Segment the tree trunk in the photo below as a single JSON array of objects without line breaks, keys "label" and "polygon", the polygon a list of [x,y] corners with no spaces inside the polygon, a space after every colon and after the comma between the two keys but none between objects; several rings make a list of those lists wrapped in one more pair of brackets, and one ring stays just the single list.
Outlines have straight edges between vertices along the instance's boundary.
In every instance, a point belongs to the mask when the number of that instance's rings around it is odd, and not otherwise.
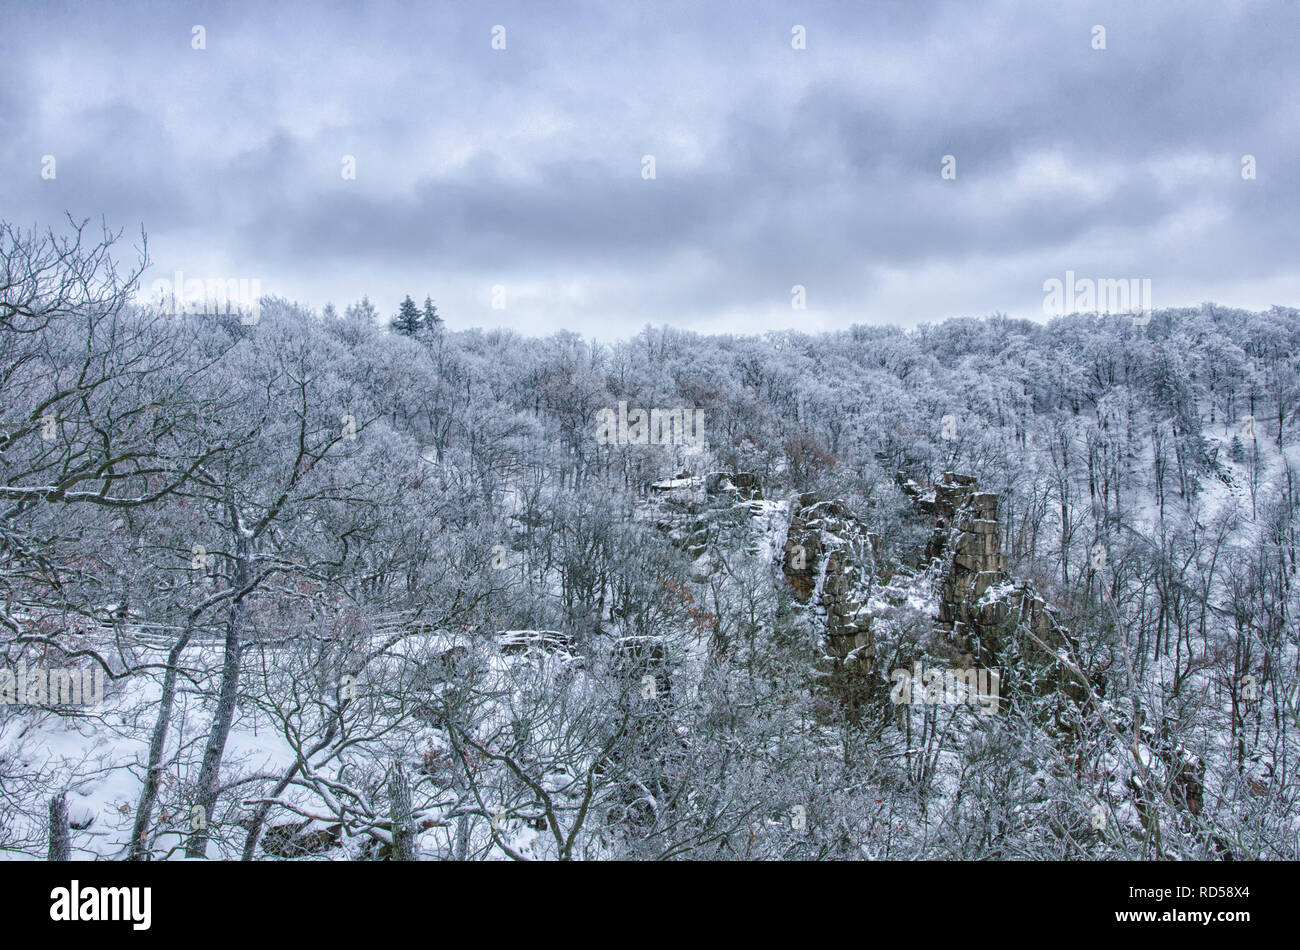
[{"label": "tree trunk", "polygon": [[[217,706],[210,731],[197,784],[196,804],[202,808],[206,821],[204,826],[193,831],[186,849],[187,858],[205,857],[210,825],[213,820],[218,791],[219,777],[226,742],[233,722],[242,663],[242,632],[246,612],[242,597],[232,604],[226,630],[224,662]],[[251,539],[240,532],[241,521],[236,514],[234,522],[238,536],[234,587],[242,590],[249,583],[252,549]]]},{"label": "tree trunk", "polygon": [[49,818],[50,822],[47,861],[71,861],[71,849],[69,815],[65,792],[50,797],[49,806]]},{"label": "tree trunk", "polygon": [[400,760],[394,763],[393,774],[389,783],[390,813],[392,825],[392,838],[391,861],[413,861],[418,860],[416,834],[412,812],[412,802],[410,781],[403,764]]},{"label": "tree trunk", "polygon": [[169,730],[174,701],[179,660],[192,635],[193,627],[191,622],[169,653],[167,670],[164,677],[159,710],[151,739],[146,776],[137,807],[127,860],[143,860],[148,830],[157,796],[162,774],[162,762]]}]

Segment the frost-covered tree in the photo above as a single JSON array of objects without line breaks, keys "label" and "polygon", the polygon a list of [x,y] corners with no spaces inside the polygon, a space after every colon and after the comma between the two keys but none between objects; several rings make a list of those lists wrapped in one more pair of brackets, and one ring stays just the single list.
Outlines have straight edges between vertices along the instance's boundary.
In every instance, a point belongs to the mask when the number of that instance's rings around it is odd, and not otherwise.
[{"label": "frost-covered tree", "polygon": [[424,324],[422,313],[408,294],[400,304],[398,312],[389,325],[397,333],[408,336],[415,336],[421,329]]}]

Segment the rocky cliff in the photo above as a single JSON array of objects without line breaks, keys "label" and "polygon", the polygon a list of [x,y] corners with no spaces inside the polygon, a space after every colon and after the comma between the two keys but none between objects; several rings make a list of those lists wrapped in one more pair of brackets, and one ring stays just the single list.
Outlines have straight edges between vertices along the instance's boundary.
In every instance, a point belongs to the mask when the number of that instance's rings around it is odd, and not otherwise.
[{"label": "rocky cliff", "polygon": [[[765,501],[759,480],[751,474],[715,472],[703,477],[685,472],[650,486],[657,525],[694,557],[725,532],[749,533],[751,551],[759,550],[754,535],[775,533],[761,519],[788,518],[778,546],[782,574],[797,603],[812,615],[823,636],[827,670],[833,680],[848,675],[870,679],[876,686],[888,680],[889,671],[877,667],[891,658],[879,656],[872,624],[903,602],[932,604],[934,633],[947,644],[944,654],[966,657],[976,668],[1004,670],[1004,689],[1041,695],[1055,689],[1081,702],[1088,693],[1055,654],[1063,648],[1076,657],[1077,644],[1030,582],[1011,577],[1003,547],[997,494],[980,491],[976,478],[948,471],[932,486],[899,479],[920,517],[932,523],[932,533],[916,574],[903,565],[880,564],[880,541],[843,501],[805,492],[786,503]],[[860,690],[852,689],[855,704],[861,699]]]},{"label": "rocky cliff", "polygon": [[938,565],[936,629],[947,634],[958,649],[971,655],[978,666],[1001,667],[1016,659],[1033,671],[1020,682],[1006,682],[1012,688],[1032,687],[1034,693],[1056,688],[1081,701],[1088,691],[1061,663],[1055,651],[1065,649],[1070,656],[1078,656],[1078,644],[1029,581],[1016,579],[1008,573],[996,494],[980,491],[974,477],[948,472],[928,491],[909,483],[918,509],[933,518],[936,526],[925,555]]}]

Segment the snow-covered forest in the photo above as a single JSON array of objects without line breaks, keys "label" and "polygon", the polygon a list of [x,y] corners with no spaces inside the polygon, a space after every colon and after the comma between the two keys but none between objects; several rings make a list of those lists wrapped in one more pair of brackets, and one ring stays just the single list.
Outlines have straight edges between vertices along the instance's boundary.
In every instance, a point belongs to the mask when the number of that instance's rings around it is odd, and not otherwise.
[{"label": "snow-covered forest", "polygon": [[[0,852],[4,857],[394,859],[1297,858],[1300,745],[1300,501],[1300,310],[1241,311],[1210,304],[1134,317],[1077,313],[1042,324],[994,315],[902,330],[879,324],[826,334],[704,335],[651,326],[623,341],[457,329],[457,315],[428,309],[381,315],[365,300],[313,310],[267,296],[255,315],[176,312],[147,299],[137,247],[93,226],[38,232],[5,225],[0,241]],[[675,416],[677,440],[637,420]]]}]

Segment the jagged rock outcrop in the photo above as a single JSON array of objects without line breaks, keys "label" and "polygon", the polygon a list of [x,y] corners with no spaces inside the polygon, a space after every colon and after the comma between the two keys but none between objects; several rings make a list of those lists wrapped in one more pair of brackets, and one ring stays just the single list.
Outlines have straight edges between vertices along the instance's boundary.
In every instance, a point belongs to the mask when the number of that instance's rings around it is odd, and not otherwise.
[{"label": "jagged rock outcrop", "polygon": [[793,504],[782,564],[783,573],[801,604],[814,603],[825,611],[827,637],[847,640],[850,649],[865,645],[870,624],[859,615],[871,586],[876,540],[842,500],[821,501],[812,493],[805,493]]},{"label": "jagged rock outcrop", "polygon": [[732,473],[717,472],[707,475],[705,482],[705,490],[708,495],[715,496],[727,494],[738,501],[750,501],[763,499],[759,478],[751,473]]},{"label": "jagged rock outcrop", "polygon": [[656,512],[655,525],[691,556],[698,557],[706,551],[710,543],[729,531],[743,532],[748,528],[750,520],[763,512],[765,505],[759,479],[751,473],[712,472],[701,477],[685,470],[671,478],[652,483],[649,487],[652,510]]},{"label": "jagged rock outcrop", "polygon": [[649,489],[651,495],[686,507],[695,506],[721,501],[750,501],[763,499],[760,481],[755,474],[742,472],[712,472],[702,476],[697,476],[687,469],[670,478],[651,483]]},{"label": "jagged rock outcrop", "polygon": [[274,825],[267,829],[262,840],[262,848],[268,854],[288,858],[321,853],[340,844],[343,824],[338,823],[309,830],[312,826],[320,823],[308,818],[300,821]]},{"label": "jagged rock outcrop", "polygon": [[797,601],[823,616],[823,685],[850,717],[856,719],[878,691],[880,683],[866,674],[876,661],[876,646],[866,605],[876,580],[874,568],[878,540],[841,500],[820,500],[814,493],[804,493],[792,505],[781,567]]},{"label": "jagged rock outcrop", "polygon": [[[1004,665],[1014,655],[1043,674],[1033,676],[1032,691],[1037,693],[1056,688],[1081,701],[1088,691],[1059,661],[1055,651],[1065,648],[1071,656],[1078,656],[1078,645],[1030,582],[1013,578],[1007,571],[1007,556],[1002,553],[997,494],[979,491],[975,478],[950,472],[944,474],[931,493],[912,491],[919,509],[936,518],[936,528],[927,549],[927,558],[939,558],[946,565],[939,577],[937,630],[947,632],[958,648],[970,653],[978,665]],[[1006,681],[1004,672],[1004,685],[1014,688],[1031,684]]]},{"label": "jagged rock outcrop", "polygon": [[532,652],[551,654],[560,653],[573,656],[577,652],[575,640],[571,635],[558,631],[531,630],[504,631],[497,636],[499,653],[507,655],[526,654]]}]

